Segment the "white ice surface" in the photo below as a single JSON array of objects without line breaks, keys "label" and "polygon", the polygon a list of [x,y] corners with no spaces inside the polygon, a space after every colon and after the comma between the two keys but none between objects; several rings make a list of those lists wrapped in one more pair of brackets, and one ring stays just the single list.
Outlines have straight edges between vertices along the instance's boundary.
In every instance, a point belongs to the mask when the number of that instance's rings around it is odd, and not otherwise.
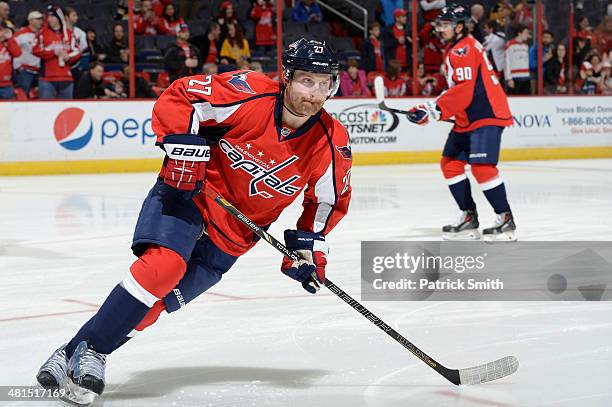
[{"label": "white ice surface", "polygon": [[[454,387],[329,292],[311,296],[279,271],[280,256],[270,247],[262,243],[238,261],[222,282],[180,311],[164,318],[108,358],[106,393],[96,406],[331,406],[335,407],[464,406],[612,406],[612,304],[605,302],[367,302],[369,308],[430,355],[451,368],[469,367],[509,355],[516,355],[521,363],[518,373],[493,383],[469,387]],[[122,278],[133,260],[129,247],[139,207],[156,174],[128,174],[0,178],[0,385],[30,385],[40,365],[57,346],[68,340]],[[352,178],[354,198],[348,215],[331,235],[328,275],[339,286],[359,299],[360,285],[359,258],[360,240],[439,240],[439,227],[454,216],[454,204],[436,165],[355,167]],[[522,240],[612,240],[612,160],[507,163],[501,167]],[[293,204],[270,230],[276,237],[293,225],[301,207]],[[484,226],[493,221],[493,214],[473,182],[473,189]],[[46,403],[0,403],[4,405],[42,405]]]}]

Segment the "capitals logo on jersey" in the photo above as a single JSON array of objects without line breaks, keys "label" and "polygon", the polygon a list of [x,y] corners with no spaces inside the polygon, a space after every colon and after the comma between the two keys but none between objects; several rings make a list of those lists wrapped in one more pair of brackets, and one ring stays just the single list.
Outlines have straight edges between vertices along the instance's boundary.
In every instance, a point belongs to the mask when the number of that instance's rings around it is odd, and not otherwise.
[{"label": "capitals logo on jersey", "polygon": [[233,75],[229,82],[235,89],[241,92],[252,94],[255,94],[255,91],[252,89],[247,80],[247,76],[249,72],[240,72]]},{"label": "capitals logo on jersey", "polygon": [[[258,188],[260,183],[263,183],[272,189],[284,195],[291,196],[300,191],[300,187],[292,184],[295,181],[301,177],[295,174],[285,180],[278,178],[275,173],[297,161],[298,157],[294,155],[273,167],[266,165],[260,160],[250,156],[246,153],[242,153],[226,140],[221,139],[219,143],[221,149],[232,162],[231,169],[240,169],[249,174],[252,178],[249,184],[249,196],[253,196],[258,195],[268,199],[275,197],[271,194]],[[272,160],[269,164],[276,163]]]},{"label": "capitals logo on jersey", "polygon": [[336,148],[337,150],[344,159],[351,159],[352,155],[351,146],[349,145],[345,145],[347,146],[336,146]]},{"label": "capitals logo on jersey", "polygon": [[467,45],[461,48],[456,48],[452,50],[452,52],[454,55],[461,56],[466,56],[469,52],[469,45]]}]

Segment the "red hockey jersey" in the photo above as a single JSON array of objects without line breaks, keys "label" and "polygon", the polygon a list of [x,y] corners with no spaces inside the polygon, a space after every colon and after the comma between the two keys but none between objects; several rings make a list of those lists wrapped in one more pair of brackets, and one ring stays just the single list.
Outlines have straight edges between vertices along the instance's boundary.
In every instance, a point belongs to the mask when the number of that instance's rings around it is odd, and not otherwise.
[{"label": "red hockey jersey", "polygon": [[5,87],[12,86],[13,58],[19,57],[22,53],[21,49],[17,43],[14,38],[10,38],[10,39],[6,41],[0,42],[0,87]]},{"label": "red hockey jersey", "polygon": [[507,99],[492,65],[489,61],[483,46],[469,34],[446,48],[444,56],[446,75],[448,89],[439,96],[436,102],[441,111],[441,121],[455,116],[454,132],[467,132],[487,125],[500,126],[510,126],[513,122]]},{"label": "red hockey jersey", "polygon": [[[176,80],[159,98],[153,108],[152,125],[159,143],[165,135],[190,133],[200,135],[212,142],[210,160],[207,165],[205,186],[223,196],[257,224],[268,225],[275,221],[283,210],[297,198],[304,189],[303,212],[297,223],[297,229],[327,234],[347,212],[351,195],[350,174],[352,159],[348,133],[342,125],[323,110],[308,120],[303,126],[295,130],[287,127],[281,122],[282,104],[278,83],[261,74],[250,71],[238,71],[217,75],[197,75]],[[202,193],[193,198],[208,227],[208,235],[218,247],[231,255],[242,255],[254,245],[254,234]],[[161,171],[162,177],[166,166]]]},{"label": "red hockey jersey", "polygon": [[[40,78],[49,82],[70,81],[74,81],[69,67],[80,59],[81,54],[74,36],[72,30],[60,31],[55,31],[48,27],[44,27],[37,36],[32,51],[33,54],[41,59],[40,70]],[[56,54],[56,51],[63,49],[68,55],[68,61],[61,61]]]}]

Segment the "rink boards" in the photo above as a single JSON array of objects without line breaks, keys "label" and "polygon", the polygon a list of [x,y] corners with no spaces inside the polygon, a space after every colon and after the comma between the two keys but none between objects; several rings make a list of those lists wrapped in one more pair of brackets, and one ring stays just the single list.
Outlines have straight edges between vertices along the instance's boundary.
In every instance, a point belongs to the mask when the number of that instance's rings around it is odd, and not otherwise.
[{"label": "rink boards", "polygon": [[[163,155],[160,149],[154,146],[155,136],[151,127],[151,112],[154,101],[74,101],[52,102],[10,102],[0,104],[0,175],[149,171],[157,170]],[[612,104],[609,97],[523,97],[509,98],[515,124],[504,131],[502,160],[522,160],[612,157]],[[438,161],[447,135],[452,125],[448,123],[436,123],[421,127],[411,123],[404,117],[379,109],[374,99],[339,99],[327,101],[326,110],[344,124],[349,131],[355,164],[429,163]],[[394,108],[407,109],[426,100],[415,98],[388,99],[387,105]]]}]

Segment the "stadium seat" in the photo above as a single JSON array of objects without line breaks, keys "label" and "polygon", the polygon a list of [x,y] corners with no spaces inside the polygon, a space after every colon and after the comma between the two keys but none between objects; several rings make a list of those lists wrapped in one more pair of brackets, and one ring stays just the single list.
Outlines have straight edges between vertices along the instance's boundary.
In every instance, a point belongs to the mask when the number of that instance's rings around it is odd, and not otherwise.
[{"label": "stadium seat", "polygon": [[237,69],[237,66],[233,64],[221,64],[219,65],[218,66],[218,73],[221,74],[221,73],[233,71]]},{"label": "stadium seat", "polygon": [[198,19],[203,20],[210,20],[214,17],[212,14],[211,10],[207,8],[200,8],[198,12]]},{"label": "stadium seat", "polygon": [[[158,35],[154,37],[157,48],[161,50],[162,54],[166,51],[168,47],[175,44],[177,40],[175,36],[165,35]],[[156,48],[154,47],[149,47],[152,48]]]},{"label": "stadium seat", "polygon": [[21,21],[25,21],[27,16],[28,11],[28,6],[23,2],[10,2],[10,16],[16,23],[20,23]]},{"label": "stadium seat", "polygon": [[306,24],[300,23],[292,23],[285,26],[284,27],[284,35],[289,37],[290,36],[303,36],[308,34],[308,30]]},{"label": "stadium seat", "polygon": [[330,36],[330,28],[328,23],[324,22],[312,22],[307,25],[308,32],[313,39],[322,40],[328,40]]},{"label": "stadium seat", "polygon": [[210,19],[199,19],[197,20],[191,20],[187,21],[187,23],[190,29],[190,33],[191,37],[195,37],[199,35],[205,35],[208,27],[210,23]]},{"label": "stadium seat", "polygon": [[113,71],[121,71],[123,64],[119,63],[107,63],[103,65],[106,72]]},{"label": "stadium seat", "polygon": [[146,48],[148,49],[143,49],[139,52],[137,56],[137,60],[140,62],[163,62],[163,57],[160,50],[156,48]]},{"label": "stadium seat", "polygon": [[134,37],[134,41],[135,49],[146,49],[157,48],[155,37],[151,36],[135,35]]},{"label": "stadium seat", "polygon": [[340,61],[357,60],[359,61],[361,59],[361,55],[359,51],[353,50],[348,50],[350,51],[346,51],[340,52],[338,57]]},{"label": "stadium seat", "polygon": [[292,9],[288,7],[285,7],[283,11],[283,22],[287,22],[292,20],[291,19]]},{"label": "stadium seat", "polygon": [[255,44],[255,25],[253,21],[251,20],[246,20],[242,22],[242,25],[244,29],[244,34],[246,38],[251,44]]},{"label": "stadium seat", "polygon": [[84,8],[85,15],[91,20],[105,21],[109,21],[112,17],[112,13],[116,11],[113,9],[108,7],[108,5],[103,4],[91,3]]},{"label": "stadium seat", "polygon": [[348,37],[330,37],[329,42],[330,46],[338,53],[344,51],[354,50],[354,46],[352,38]]},{"label": "stadium seat", "polygon": [[136,70],[137,72],[146,71],[148,72],[163,71],[163,67],[161,64],[157,63],[148,62],[145,62],[141,63],[137,63],[136,66]]}]

